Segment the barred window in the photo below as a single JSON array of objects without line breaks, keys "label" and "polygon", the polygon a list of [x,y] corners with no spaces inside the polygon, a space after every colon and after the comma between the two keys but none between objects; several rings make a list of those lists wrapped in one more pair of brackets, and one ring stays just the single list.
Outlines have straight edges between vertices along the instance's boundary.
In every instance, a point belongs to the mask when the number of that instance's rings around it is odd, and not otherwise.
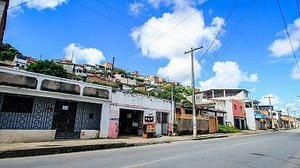
[{"label": "barred window", "polygon": [[8,112],[25,113],[32,113],[33,106],[34,102],[34,98],[28,97],[17,96],[5,95],[3,99],[2,108],[1,107],[1,112]]}]

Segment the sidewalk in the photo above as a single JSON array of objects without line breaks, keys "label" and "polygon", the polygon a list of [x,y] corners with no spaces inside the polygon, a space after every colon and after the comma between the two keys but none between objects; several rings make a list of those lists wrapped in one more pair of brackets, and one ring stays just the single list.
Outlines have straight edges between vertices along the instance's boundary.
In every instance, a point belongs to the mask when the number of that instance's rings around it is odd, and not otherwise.
[{"label": "sidewalk", "polygon": [[193,139],[191,135],[187,136],[164,136],[157,138],[152,138],[146,139],[139,137],[123,137],[116,139],[105,139],[83,140],[59,140],[48,142],[23,143],[0,143],[0,158],[5,158],[27,156],[31,156],[53,154],[66,153],[83,151],[96,150],[117,148],[128,147],[142,146],[156,144],[169,143],[177,141],[197,140],[201,140],[217,138],[222,138],[230,136],[240,136],[252,134],[256,134],[265,133],[269,131],[251,131],[253,132],[246,131],[242,131],[244,132],[233,134],[222,134],[218,133],[214,134],[208,134],[198,135],[197,139]]}]

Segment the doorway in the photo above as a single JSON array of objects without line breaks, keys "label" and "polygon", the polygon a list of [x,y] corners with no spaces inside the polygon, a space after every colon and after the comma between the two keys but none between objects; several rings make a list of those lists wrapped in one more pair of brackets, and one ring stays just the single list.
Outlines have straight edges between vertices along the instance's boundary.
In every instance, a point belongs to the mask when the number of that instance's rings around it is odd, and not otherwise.
[{"label": "doorway", "polygon": [[119,135],[136,135],[140,136],[142,135],[143,121],[143,111],[136,110],[120,109],[119,126]]},{"label": "doorway", "polygon": [[168,125],[169,117],[169,113],[161,112],[156,112],[156,135],[167,135],[168,133]]},{"label": "doorway", "polygon": [[76,102],[66,101],[57,100],[55,104],[55,109],[53,118],[52,129],[55,129],[56,131],[56,138],[59,139],[68,139],[79,138],[79,134],[78,133],[74,133],[75,120],[76,114],[77,104]]}]

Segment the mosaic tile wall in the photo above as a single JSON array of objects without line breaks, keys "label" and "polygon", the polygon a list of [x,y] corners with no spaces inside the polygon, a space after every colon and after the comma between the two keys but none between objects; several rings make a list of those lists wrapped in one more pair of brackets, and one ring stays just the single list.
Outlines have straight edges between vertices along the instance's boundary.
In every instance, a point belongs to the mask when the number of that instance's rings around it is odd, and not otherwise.
[{"label": "mosaic tile wall", "polygon": [[[53,112],[48,112],[48,108],[54,107],[55,105],[55,99],[47,98],[35,98],[32,113],[22,113],[4,112],[0,112],[0,129],[51,129],[53,116]],[[3,97],[3,94],[0,94],[0,109],[1,109]]]},{"label": "mosaic tile wall", "polygon": [[[86,103],[80,102],[79,104],[78,102],[77,108],[75,122],[75,126],[74,130],[75,132],[79,132],[81,129],[86,130],[98,130],[100,129],[100,125],[101,113],[102,106],[98,104]],[[93,116],[90,116],[91,115]],[[93,118],[90,118],[91,117]]]}]

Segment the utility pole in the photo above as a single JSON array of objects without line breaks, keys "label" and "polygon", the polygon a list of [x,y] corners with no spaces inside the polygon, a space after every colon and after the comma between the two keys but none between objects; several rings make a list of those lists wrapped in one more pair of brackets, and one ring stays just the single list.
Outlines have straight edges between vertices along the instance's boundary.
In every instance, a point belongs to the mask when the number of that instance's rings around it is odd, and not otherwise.
[{"label": "utility pole", "polygon": [[291,107],[286,107],[286,113],[288,114],[289,122],[289,128],[291,128],[290,114],[290,111]]},{"label": "utility pole", "polygon": [[113,57],[112,63],[112,67],[110,77],[111,77],[109,83],[110,81],[110,86],[112,87],[113,80],[114,72],[114,71],[115,57]]},{"label": "utility pole", "polygon": [[6,27],[7,17],[9,6],[10,0],[6,0],[5,2],[4,9],[0,9],[2,10],[1,14],[3,15],[0,15],[0,50],[2,47],[3,40],[4,34],[4,32]]},{"label": "utility pole", "polygon": [[271,98],[276,98],[273,96],[267,96],[263,98],[268,98],[269,102],[270,111],[271,121],[271,128],[273,129],[274,128],[273,115],[272,109]]},{"label": "utility pole", "polygon": [[111,74],[111,78],[113,78],[113,74],[115,61],[115,57],[113,57],[112,66]]},{"label": "utility pole", "polygon": [[185,54],[191,53],[191,78],[192,92],[192,96],[193,112],[193,119],[192,117],[193,123],[193,138],[197,138],[197,125],[196,114],[195,97],[195,90],[194,73],[194,51],[198,50],[204,47],[202,45],[201,47],[195,48],[192,47],[191,50],[184,52],[184,54]]},{"label": "utility pole", "polygon": [[[172,104],[171,103],[172,108],[171,106],[172,110],[172,117],[173,125],[173,129],[174,131],[174,126],[176,119],[176,115],[175,117],[176,114],[174,98],[174,83],[172,82],[171,94],[171,98]],[[172,133],[174,133],[173,130]]]}]

